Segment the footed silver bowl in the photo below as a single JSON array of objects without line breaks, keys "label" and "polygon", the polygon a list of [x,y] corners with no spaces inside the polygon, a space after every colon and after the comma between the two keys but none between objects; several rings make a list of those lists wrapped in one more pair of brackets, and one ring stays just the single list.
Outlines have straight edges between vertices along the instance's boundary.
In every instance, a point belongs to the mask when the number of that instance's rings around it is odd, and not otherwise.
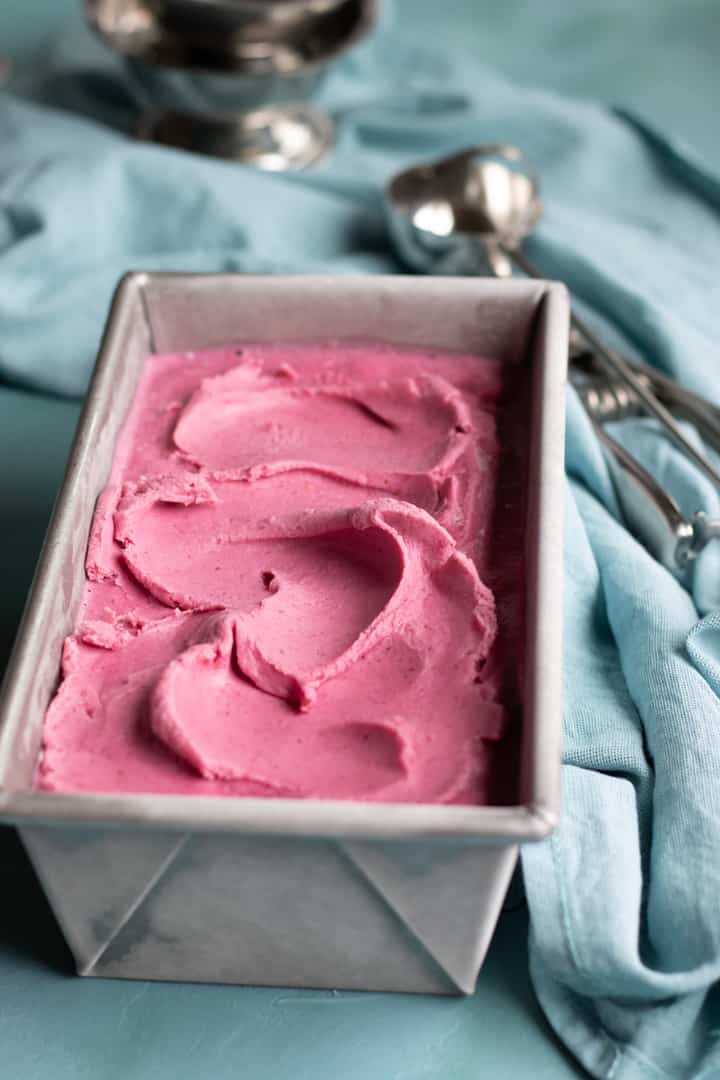
[{"label": "footed silver bowl", "polygon": [[371,29],[376,19],[376,0],[85,0],[86,20],[104,43],[123,58],[145,110],[139,132],[142,137],[275,169],[304,167],[314,161],[333,143],[331,120],[307,103],[335,61]]}]

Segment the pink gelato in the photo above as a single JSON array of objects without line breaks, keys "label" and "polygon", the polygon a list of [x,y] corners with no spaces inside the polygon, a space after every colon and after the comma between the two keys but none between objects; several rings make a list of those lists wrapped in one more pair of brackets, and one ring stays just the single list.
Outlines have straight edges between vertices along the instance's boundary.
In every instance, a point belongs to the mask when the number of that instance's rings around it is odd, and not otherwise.
[{"label": "pink gelato", "polygon": [[[150,357],[116,450],[110,481],[97,503],[86,560],[87,580],[75,633],[65,641],[61,685],[47,712],[36,784],[47,789],[333,798],[403,802],[479,803],[490,800],[498,745],[517,697],[513,651],[521,622],[517,533],[507,534],[505,555],[498,558],[491,529],[502,472],[496,426],[502,367],[489,359],[384,347],[287,344]],[[487,583],[501,589],[498,630],[494,595]],[[503,496],[512,503],[519,489],[516,477]]]}]

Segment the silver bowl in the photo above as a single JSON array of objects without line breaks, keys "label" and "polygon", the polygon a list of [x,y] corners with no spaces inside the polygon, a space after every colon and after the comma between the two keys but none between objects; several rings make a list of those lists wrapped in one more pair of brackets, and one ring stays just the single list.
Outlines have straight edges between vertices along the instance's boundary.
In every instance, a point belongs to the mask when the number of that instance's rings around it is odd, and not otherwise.
[{"label": "silver bowl", "polygon": [[123,57],[146,103],[154,108],[209,115],[277,103],[305,101],[312,95],[334,61],[370,30],[376,18],[376,0],[86,0],[86,20],[107,46]]},{"label": "silver bowl", "polygon": [[330,117],[307,103],[336,59],[371,30],[376,18],[376,0],[85,0],[86,20],[107,46],[123,58],[144,111],[136,132],[141,138],[277,170],[303,168],[317,160],[333,144],[334,132]]}]

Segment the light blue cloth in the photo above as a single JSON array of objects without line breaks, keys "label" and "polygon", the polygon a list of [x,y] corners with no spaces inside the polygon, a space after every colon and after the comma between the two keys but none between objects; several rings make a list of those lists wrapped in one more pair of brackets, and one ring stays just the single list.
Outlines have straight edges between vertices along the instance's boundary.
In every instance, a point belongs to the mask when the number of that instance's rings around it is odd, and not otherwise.
[{"label": "light blue cloth", "polygon": [[[4,96],[0,104],[0,372],[6,380],[75,395],[85,387],[113,286],[126,269],[395,271],[401,268],[389,248],[382,207],[382,184],[391,172],[409,162],[484,140],[517,142],[541,171],[547,212],[530,252],[549,275],[564,279],[607,333],[720,403],[720,218],[720,184],[689,152],[647,129],[635,118],[509,85],[488,71],[406,47],[387,28],[341,64],[322,93],[338,122],[338,149],[318,169],[299,175],[267,175],[186,154],[136,144],[90,121]],[[566,523],[564,810],[554,837],[522,853],[531,924],[531,972],[540,1001],[553,1027],[593,1075],[611,1080],[673,1080],[720,1075],[720,612],[720,543],[710,546],[682,583],[656,564],[622,527],[604,463],[578,400],[569,392]],[[58,69],[24,92],[129,126],[137,100],[122,76],[89,47],[82,70]],[[719,494],[643,421],[622,424],[621,436],[676,494],[686,509],[720,514]]]}]

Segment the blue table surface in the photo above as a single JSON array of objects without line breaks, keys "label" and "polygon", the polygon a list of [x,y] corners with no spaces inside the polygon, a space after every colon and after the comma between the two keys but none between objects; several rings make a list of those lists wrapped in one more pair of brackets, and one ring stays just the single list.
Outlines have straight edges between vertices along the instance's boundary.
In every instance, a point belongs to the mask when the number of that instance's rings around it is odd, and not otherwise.
[{"label": "blue table surface", "polygon": [[[517,895],[510,897],[473,998],[461,999],[85,980],[74,977],[68,952],[17,839],[10,830],[0,829],[0,1077],[10,1080],[118,1080],[246,1077],[250,1080],[467,1080],[477,1077],[561,1080],[581,1075],[550,1032],[533,998],[526,969],[527,914]],[[720,45],[720,11],[716,0],[586,0],[579,6],[567,0],[507,0],[502,5],[485,0],[396,0],[397,11],[409,33],[463,46],[517,80],[632,105],[667,130],[692,142],[710,163],[720,168],[720,139],[712,112],[718,89],[716,59]],[[79,404],[0,387],[0,506],[4,507],[0,543],[0,671],[7,659],[78,415]],[[3,0],[0,10],[0,57],[27,57],[78,15],[81,0]]]}]

